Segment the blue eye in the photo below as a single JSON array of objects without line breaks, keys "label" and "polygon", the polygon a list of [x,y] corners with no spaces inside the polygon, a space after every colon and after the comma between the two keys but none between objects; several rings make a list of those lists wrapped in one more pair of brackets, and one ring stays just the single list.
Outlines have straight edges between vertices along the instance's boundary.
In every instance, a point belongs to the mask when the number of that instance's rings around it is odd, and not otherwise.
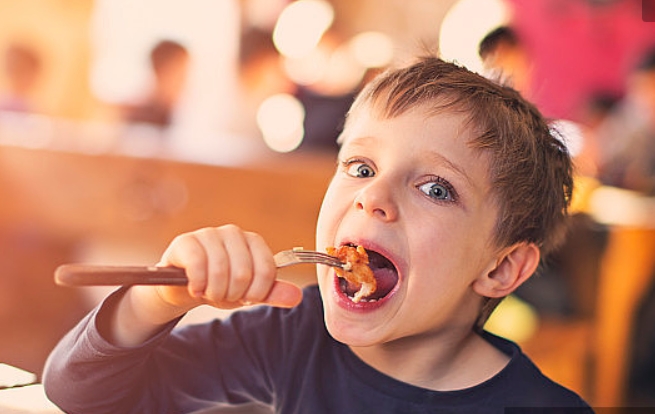
[{"label": "blue eye", "polygon": [[372,167],[365,163],[355,161],[348,164],[346,170],[347,174],[354,177],[363,178],[369,178],[374,176],[375,172]]},{"label": "blue eye", "polygon": [[451,186],[447,183],[436,181],[432,181],[425,183],[418,186],[419,190],[431,198],[436,200],[445,201],[455,201],[455,195],[453,190]]}]

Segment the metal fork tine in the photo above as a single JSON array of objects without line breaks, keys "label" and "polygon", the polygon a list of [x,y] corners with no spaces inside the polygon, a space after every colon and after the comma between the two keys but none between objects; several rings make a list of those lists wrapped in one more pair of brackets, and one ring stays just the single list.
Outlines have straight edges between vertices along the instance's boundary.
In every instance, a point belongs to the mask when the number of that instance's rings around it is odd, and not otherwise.
[{"label": "metal fork tine", "polygon": [[302,258],[320,258],[329,259],[333,257],[326,254],[321,253],[312,251],[297,251],[295,252],[294,252],[297,257]]},{"label": "metal fork tine", "polygon": [[339,259],[333,256],[328,255],[327,253],[323,253],[314,251],[297,251],[296,254],[300,259],[311,261],[316,261],[320,260],[320,263],[332,265],[336,264],[342,267],[343,263]]},{"label": "metal fork tine", "polygon": [[290,265],[296,263],[317,263],[335,267],[343,267],[343,263],[337,258],[324,253],[308,250],[294,249],[280,252],[276,255],[276,262],[279,267]]}]

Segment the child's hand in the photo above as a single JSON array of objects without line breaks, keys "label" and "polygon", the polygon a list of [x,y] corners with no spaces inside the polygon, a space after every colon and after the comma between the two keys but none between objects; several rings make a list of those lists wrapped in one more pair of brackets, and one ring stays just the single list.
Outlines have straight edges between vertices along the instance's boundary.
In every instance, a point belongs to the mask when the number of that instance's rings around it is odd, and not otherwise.
[{"label": "child's hand", "polygon": [[161,286],[157,288],[159,295],[167,304],[182,308],[192,308],[201,304],[207,304],[220,308],[230,309],[248,304],[262,303],[282,307],[294,307],[300,302],[302,295],[300,288],[288,282],[276,280],[277,271],[271,250],[261,236],[255,233],[247,232],[233,225],[214,228],[206,228],[178,236],[171,243],[163,255],[159,265],[164,266],[177,266],[185,269],[189,282],[187,287]]},{"label": "child's hand", "polygon": [[185,269],[189,282],[187,287],[175,286],[132,286],[117,305],[111,317],[98,328],[110,342],[122,346],[135,346],[142,343],[158,331],[160,327],[195,307],[204,304],[227,309],[253,303],[260,303],[283,307],[294,307],[301,301],[302,293],[299,287],[287,282],[276,280],[276,268],[272,253],[262,238],[257,234],[244,231],[232,225],[215,228],[207,228],[178,236],[171,243],[163,255],[159,265],[180,267]]}]

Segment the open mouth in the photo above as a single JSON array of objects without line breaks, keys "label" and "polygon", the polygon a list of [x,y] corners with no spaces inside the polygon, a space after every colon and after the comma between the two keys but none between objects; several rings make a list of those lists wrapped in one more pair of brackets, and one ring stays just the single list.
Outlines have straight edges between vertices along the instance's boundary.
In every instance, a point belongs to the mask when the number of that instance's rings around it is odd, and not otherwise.
[{"label": "open mouth", "polygon": [[[366,250],[369,261],[369,266],[372,271],[376,281],[376,286],[375,291],[356,300],[360,302],[375,302],[387,296],[394,288],[398,283],[399,279],[397,269],[390,260],[381,254],[372,250]],[[350,282],[344,278],[339,278],[339,284],[341,291],[353,301],[355,301],[356,296],[362,285],[357,285]]]}]

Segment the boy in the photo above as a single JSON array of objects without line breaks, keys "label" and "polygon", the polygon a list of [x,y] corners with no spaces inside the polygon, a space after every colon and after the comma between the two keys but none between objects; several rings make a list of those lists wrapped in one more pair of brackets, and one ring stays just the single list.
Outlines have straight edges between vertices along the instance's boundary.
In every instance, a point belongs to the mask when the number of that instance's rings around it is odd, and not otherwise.
[{"label": "boy", "polygon": [[[126,286],[113,294],[58,345],[48,361],[44,381],[49,398],[71,413],[167,413],[198,412],[228,405],[268,407],[278,413],[388,413],[431,412],[503,413],[506,407],[587,407],[578,396],[545,378],[515,344],[481,331],[481,325],[494,305],[528,278],[537,268],[541,254],[551,251],[564,236],[565,218],[572,185],[570,159],[564,147],[550,132],[537,110],[516,93],[453,64],[429,56],[411,66],[383,74],[365,88],[352,106],[340,142],[339,165],[325,196],[317,226],[317,250],[346,245],[365,247],[378,284],[374,294],[356,303],[333,269],[318,265],[318,287],[300,288],[276,279],[272,253],[260,236],[231,225],[179,235],[163,254],[160,265],[185,267],[190,281],[187,287]],[[200,303],[228,309],[250,302],[268,305],[233,314],[228,320],[173,330],[177,319]]]}]

